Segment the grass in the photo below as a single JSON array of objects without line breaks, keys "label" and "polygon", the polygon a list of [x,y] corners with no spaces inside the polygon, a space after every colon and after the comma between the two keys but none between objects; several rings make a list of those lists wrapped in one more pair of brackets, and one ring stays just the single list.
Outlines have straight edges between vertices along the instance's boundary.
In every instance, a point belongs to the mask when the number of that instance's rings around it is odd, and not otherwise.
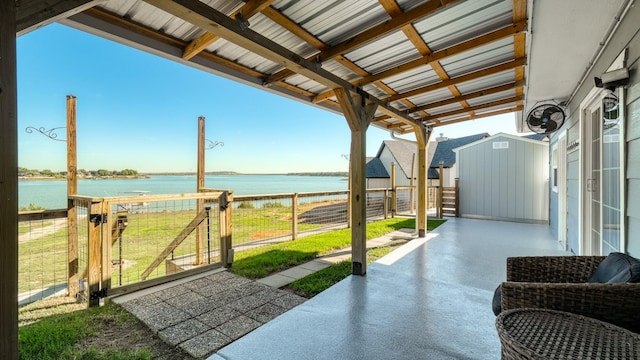
[{"label": "grass", "polygon": [[[351,243],[351,229],[344,229],[315,235],[292,241],[271,245],[237,253],[231,271],[236,274],[253,279],[261,278],[280,271],[296,266],[333,251],[349,247]],[[402,228],[415,228],[415,219],[396,218],[378,221],[367,224],[366,239],[372,239]],[[428,231],[433,229],[441,224],[444,220],[428,220]]]},{"label": "grass", "polygon": [[84,344],[83,341],[108,329],[118,329],[135,341],[137,334],[125,331],[131,327],[131,323],[138,321],[135,317],[118,306],[113,304],[81,311],[74,311],[86,308],[79,304],[71,303],[69,298],[55,298],[50,300],[36,303],[20,308],[19,315],[21,326],[19,330],[19,343],[20,359],[36,359],[40,360],[55,359],[80,359],[93,360],[112,359],[131,360],[138,359],[142,360],[153,358],[153,354],[149,349],[143,348],[123,350],[113,346],[100,347]]},{"label": "grass", "polygon": [[[347,277],[351,274],[351,259],[349,259],[332,265],[317,272],[295,281],[286,287],[299,295],[307,298],[311,298]],[[370,264],[389,253],[407,241],[401,241],[393,244],[393,245],[370,249],[367,252],[367,264]]]}]

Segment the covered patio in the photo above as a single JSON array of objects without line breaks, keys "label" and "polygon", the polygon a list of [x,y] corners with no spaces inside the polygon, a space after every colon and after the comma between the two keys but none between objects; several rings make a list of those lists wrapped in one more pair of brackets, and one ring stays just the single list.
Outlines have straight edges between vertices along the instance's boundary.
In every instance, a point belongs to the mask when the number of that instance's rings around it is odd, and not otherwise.
[{"label": "covered patio", "polygon": [[245,358],[248,351],[299,358],[378,357],[382,351],[394,358],[439,357],[496,358],[500,347],[493,329],[490,299],[493,288],[504,279],[504,260],[507,256],[559,253],[545,226],[455,220],[445,225],[436,236],[390,265],[376,264],[367,270],[365,245],[366,215],[365,149],[367,127],[376,126],[396,134],[413,134],[417,143],[417,225],[420,236],[426,235],[426,148],[433,130],[440,126],[529,109],[538,101],[573,97],[592,69],[589,65],[600,56],[604,38],[608,39],[618,20],[622,1],[604,2],[563,1],[562,5],[524,0],[334,1],[97,0],[5,1],[0,4],[0,152],[2,159],[0,190],[0,240],[3,250],[0,260],[0,312],[6,315],[0,323],[0,358],[17,358],[17,244],[15,227],[17,220],[16,37],[55,21],[117,42],[344,115],[351,131],[350,180],[353,268],[354,275],[320,296],[219,352],[222,358]]},{"label": "covered patio", "polygon": [[527,256],[568,255],[551,236],[547,226],[543,225],[457,218],[451,219],[424,238],[415,239],[370,266],[366,276],[351,276],[325,291],[223,348],[209,359],[249,359],[258,356],[267,359],[494,359],[500,358],[500,342],[495,329],[495,317],[491,310],[491,301],[496,285],[505,280],[506,258],[512,256]]}]

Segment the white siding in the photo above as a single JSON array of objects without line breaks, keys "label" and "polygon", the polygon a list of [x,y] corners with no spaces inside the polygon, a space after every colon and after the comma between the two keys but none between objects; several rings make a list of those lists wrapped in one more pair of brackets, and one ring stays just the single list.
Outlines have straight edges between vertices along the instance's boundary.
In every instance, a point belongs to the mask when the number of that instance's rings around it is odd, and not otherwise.
[{"label": "white siding", "polygon": [[[460,185],[460,211],[462,216],[504,220],[547,223],[548,216],[548,143],[542,142],[534,142],[527,140],[497,135],[485,141],[481,141],[459,150],[457,154],[457,163]],[[508,149],[493,149],[494,141],[506,141],[510,143]]]}]

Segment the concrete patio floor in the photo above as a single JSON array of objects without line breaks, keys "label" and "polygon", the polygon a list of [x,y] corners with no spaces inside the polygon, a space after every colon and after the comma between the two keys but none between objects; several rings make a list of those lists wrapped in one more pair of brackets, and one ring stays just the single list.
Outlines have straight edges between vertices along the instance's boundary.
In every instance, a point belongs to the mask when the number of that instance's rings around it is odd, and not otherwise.
[{"label": "concrete patio floor", "polygon": [[494,359],[500,358],[500,343],[494,326],[495,318],[491,310],[491,300],[495,287],[505,279],[506,258],[512,256],[567,255],[551,237],[548,226],[540,225],[466,219],[451,219],[424,238],[415,239],[368,267],[367,276],[350,276],[324,292],[290,310],[223,348],[209,358],[213,360],[230,359]]}]

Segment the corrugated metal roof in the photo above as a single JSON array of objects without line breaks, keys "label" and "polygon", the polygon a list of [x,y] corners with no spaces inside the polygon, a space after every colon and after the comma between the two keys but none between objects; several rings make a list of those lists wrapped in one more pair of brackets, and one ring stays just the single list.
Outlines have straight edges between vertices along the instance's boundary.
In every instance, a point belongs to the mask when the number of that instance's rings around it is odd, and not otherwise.
[{"label": "corrugated metal roof", "polygon": [[[374,125],[400,132],[413,131],[414,127],[407,121],[425,121],[432,126],[460,119],[470,119],[490,111],[502,111],[519,108],[518,102],[486,108],[491,102],[513,97],[515,90],[498,92],[484,96],[455,101],[455,97],[518,81],[515,70],[511,69],[486,76],[466,76],[477,71],[512,61],[515,53],[524,53],[524,42],[515,42],[512,32],[500,39],[483,45],[474,43],[475,39],[513,24],[515,18],[524,19],[525,13],[514,14],[513,1],[520,2],[518,8],[526,8],[527,0],[448,0],[444,5],[439,1],[400,0],[396,4],[386,3],[390,12],[377,0],[277,0],[259,12],[249,9],[254,15],[249,17],[249,29],[239,32],[257,45],[246,48],[226,39],[205,43],[202,52],[191,50],[190,43],[195,40],[201,41],[206,31],[215,31],[221,27],[208,27],[214,20],[199,22],[192,17],[198,10],[177,11],[158,0],[107,0],[97,6],[98,11],[87,11],[64,21],[69,24],[82,21],[81,28],[103,35],[107,32],[112,39],[147,50],[153,48],[154,53],[163,52],[165,57],[185,61],[176,55],[183,52],[199,69],[212,65],[211,70],[256,86],[266,86],[272,91],[339,112],[329,84],[354,84],[391,111],[377,111]],[[255,4],[237,0],[204,0],[204,4],[228,16]],[[422,105],[429,114],[447,114],[436,119],[417,112]],[[464,112],[462,100],[479,109]],[[170,50],[158,47],[157,40],[175,48]],[[318,54],[323,63],[312,64]],[[467,49],[462,52],[455,47],[461,44]],[[430,104],[446,101],[433,109]],[[308,69],[317,73],[310,76]]]}]

